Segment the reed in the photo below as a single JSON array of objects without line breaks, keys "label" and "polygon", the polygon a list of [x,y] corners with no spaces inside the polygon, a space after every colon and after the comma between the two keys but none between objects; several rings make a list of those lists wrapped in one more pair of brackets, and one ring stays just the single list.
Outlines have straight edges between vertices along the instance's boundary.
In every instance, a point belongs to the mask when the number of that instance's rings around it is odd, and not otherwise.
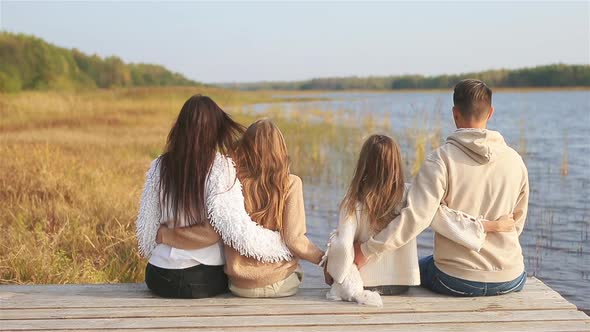
[{"label": "reed", "polygon": [[517,150],[518,152],[521,156],[526,162],[527,152],[527,146],[526,131],[527,133],[526,122],[525,120],[522,116],[519,121],[519,142]]},{"label": "reed", "polygon": [[564,136],[564,142],[562,156],[561,171],[561,175],[563,176],[567,176],[569,172],[568,163],[568,148],[567,135],[567,131]]}]

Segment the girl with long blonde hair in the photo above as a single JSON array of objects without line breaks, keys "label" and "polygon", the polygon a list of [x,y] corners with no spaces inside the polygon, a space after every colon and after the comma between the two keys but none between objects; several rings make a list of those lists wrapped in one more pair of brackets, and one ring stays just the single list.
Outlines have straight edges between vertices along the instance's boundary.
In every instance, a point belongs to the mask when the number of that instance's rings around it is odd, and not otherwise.
[{"label": "girl with long blonde hair", "polygon": [[241,255],[235,249],[225,246],[226,262],[225,271],[229,279],[229,289],[235,295],[245,297],[279,297],[295,295],[303,277],[297,259],[303,259],[318,265],[324,253],[306,237],[306,226],[302,182],[300,178],[290,173],[289,158],[285,141],[279,129],[269,119],[261,119],[249,126],[237,146],[234,156],[238,178],[242,184],[246,209],[254,221],[268,229],[279,231],[286,245],[294,256],[293,260],[274,263],[263,263]]},{"label": "girl with long blonde hair", "polygon": [[[354,258],[353,249],[353,242],[367,240],[389,224],[399,213],[404,206],[405,192],[406,192],[401,154],[398,144],[391,138],[385,135],[372,135],[363,144],[353,176],[351,183],[340,205],[340,218],[337,236],[332,239],[329,252],[327,270],[337,283],[342,283]],[[394,252],[388,252],[366,265],[359,271],[365,287],[378,291],[383,294],[398,294],[407,290],[409,285],[420,285],[420,277],[418,264],[416,239]]]}]

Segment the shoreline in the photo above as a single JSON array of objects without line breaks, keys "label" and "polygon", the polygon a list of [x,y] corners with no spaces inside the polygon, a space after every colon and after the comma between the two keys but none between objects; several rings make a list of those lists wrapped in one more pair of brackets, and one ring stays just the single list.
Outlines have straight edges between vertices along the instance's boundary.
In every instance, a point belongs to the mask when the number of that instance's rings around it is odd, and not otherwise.
[{"label": "shoreline", "polygon": [[[447,89],[406,89],[384,90],[358,89],[334,90],[237,90],[230,89],[228,90],[239,91],[245,93],[268,93],[294,95],[305,95],[349,93],[385,94],[402,93],[417,93],[440,92],[448,93],[453,91],[451,87]],[[590,86],[579,86],[575,87],[505,87],[491,88],[495,92],[516,92],[525,93],[534,92],[583,91],[590,91]]]}]

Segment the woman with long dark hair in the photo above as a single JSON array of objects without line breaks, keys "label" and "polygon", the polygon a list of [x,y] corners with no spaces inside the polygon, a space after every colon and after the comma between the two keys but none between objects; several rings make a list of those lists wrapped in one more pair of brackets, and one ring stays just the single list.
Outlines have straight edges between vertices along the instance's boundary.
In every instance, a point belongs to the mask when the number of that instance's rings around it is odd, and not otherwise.
[{"label": "woman with long dark hair", "polygon": [[[227,157],[244,131],[243,127],[232,119],[210,97],[195,95],[186,101],[168,136],[165,152],[152,163],[147,175],[137,222],[137,236],[141,254],[150,259],[146,269],[146,284],[155,294],[166,297],[197,298],[214,296],[227,291],[227,278],[223,270],[224,263],[223,244],[220,239],[246,255],[262,261],[291,260],[290,254],[281,241],[278,233],[263,229],[252,222],[244,209],[243,198],[231,159]],[[200,239],[197,249],[185,250],[163,244],[156,238],[157,230],[162,225],[169,229],[175,229],[194,226]],[[245,243],[239,239],[244,233],[261,239],[256,243]]]}]

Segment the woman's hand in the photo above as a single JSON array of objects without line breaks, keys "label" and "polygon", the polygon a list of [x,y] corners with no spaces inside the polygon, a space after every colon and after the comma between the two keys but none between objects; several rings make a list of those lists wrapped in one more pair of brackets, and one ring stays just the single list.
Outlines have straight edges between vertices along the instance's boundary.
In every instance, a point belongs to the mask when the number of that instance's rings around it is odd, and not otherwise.
[{"label": "woman's hand", "polygon": [[512,214],[507,214],[509,215],[505,215],[494,221],[486,221],[488,220],[482,222],[485,232],[510,232],[515,230],[515,221]]}]

